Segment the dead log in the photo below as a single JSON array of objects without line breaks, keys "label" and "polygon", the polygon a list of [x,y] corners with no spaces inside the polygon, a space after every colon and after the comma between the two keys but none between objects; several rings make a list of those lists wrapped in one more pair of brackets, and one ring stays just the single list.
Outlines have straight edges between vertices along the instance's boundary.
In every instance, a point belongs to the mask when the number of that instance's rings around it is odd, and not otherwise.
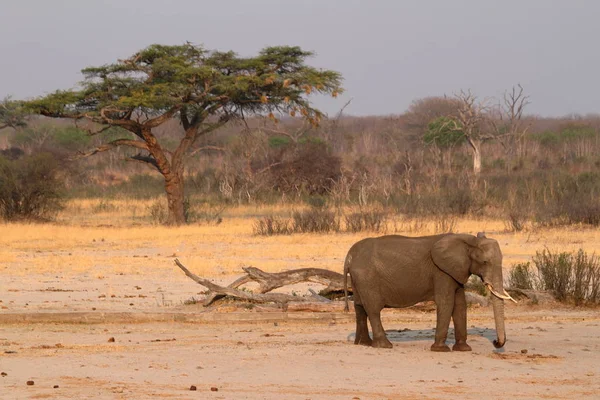
[{"label": "dead log", "polygon": [[[312,282],[321,284],[327,286],[320,293],[325,295],[339,291],[343,291],[343,275],[333,271],[316,268],[308,268],[298,269],[276,273],[269,273],[255,267],[244,267],[243,270],[247,273],[226,287],[228,288],[235,289],[244,284],[252,281],[259,284],[258,292],[263,294],[284,286],[305,282]],[[211,291],[204,300],[204,305],[207,306],[211,304],[215,301],[225,296],[225,294]],[[317,301],[330,301],[321,295],[313,293],[313,297],[318,296]]]},{"label": "dead log", "polygon": [[[273,302],[286,304],[290,302],[315,302],[315,297],[311,296],[312,297],[293,296],[281,293],[254,293],[243,291],[230,287],[223,287],[198,276],[189,271],[178,259],[174,259],[175,263],[186,275],[197,283],[205,287],[217,295],[234,297],[239,299],[262,303]],[[233,283],[241,282],[243,277]]]},{"label": "dead log", "polygon": [[259,289],[260,293],[266,293],[280,287],[295,284],[302,282],[310,282],[322,284],[327,287],[321,291],[324,295],[333,292],[343,290],[343,275],[339,273],[325,269],[313,268],[307,268],[297,269],[275,273],[267,273],[255,267],[244,267],[243,269],[250,278],[259,284]]}]

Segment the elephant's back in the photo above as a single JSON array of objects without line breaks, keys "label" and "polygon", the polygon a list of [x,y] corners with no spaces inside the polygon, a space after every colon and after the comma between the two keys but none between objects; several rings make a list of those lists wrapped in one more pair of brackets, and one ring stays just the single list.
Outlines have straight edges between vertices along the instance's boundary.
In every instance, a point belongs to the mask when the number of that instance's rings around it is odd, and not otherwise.
[{"label": "elephant's back", "polygon": [[430,250],[434,243],[444,235],[420,237],[409,237],[397,235],[387,235],[379,237],[364,239],[354,245],[349,252],[351,260],[349,268],[353,281],[369,282],[368,287],[373,288],[376,281],[377,289],[386,300],[386,306],[393,307],[403,307],[420,301],[429,300],[432,295],[432,287],[434,266]]}]

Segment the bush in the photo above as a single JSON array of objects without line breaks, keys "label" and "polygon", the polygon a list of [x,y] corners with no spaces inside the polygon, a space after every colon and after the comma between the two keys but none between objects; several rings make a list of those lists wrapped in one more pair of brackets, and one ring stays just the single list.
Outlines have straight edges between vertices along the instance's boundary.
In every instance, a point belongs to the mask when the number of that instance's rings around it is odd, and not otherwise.
[{"label": "bush", "polygon": [[280,235],[287,235],[292,233],[289,219],[280,218],[272,215],[268,215],[257,220],[253,227],[253,231],[255,235],[267,236]]},{"label": "bush", "polygon": [[354,213],[345,216],[346,230],[354,233],[363,231],[382,232],[386,230],[388,217],[386,212],[376,210],[368,211],[362,210],[361,211]]},{"label": "bush", "polygon": [[328,193],[333,185],[341,175],[341,159],[330,153],[325,144],[315,141],[310,141],[299,145],[299,148],[290,150],[290,154],[283,152],[270,170],[271,176],[272,186],[277,190],[284,193],[298,193],[312,195],[316,194],[321,195]]},{"label": "bush", "polygon": [[63,207],[64,195],[63,191],[64,183],[60,178],[61,164],[49,153],[39,153],[34,155],[24,157],[14,160],[10,160],[0,157],[0,212],[4,220],[11,221],[24,219],[29,220],[46,220]]},{"label": "bush", "polygon": [[294,212],[292,218],[292,231],[295,233],[321,233],[340,232],[340,223],[334,212],[324,208],[313,207],[305,211]]},{"label": "bush", "polygon": [[165,224],[168,218],[168,212],[167,207],[162,200],[155,200],[151,205],[147,206],[147,211],[149,212],[152,223],[157,225],[161,225]]},{"label": "bush", "polygon": [[576,305],[587,303],[598,303],[600,299],[600,261],[595,254],[589,255],[581,249],[576,252],[566,252],[554,253],[545,248],[542,252],[537,252],[533,259],[536,271],[530,271],[530,263],[518,264],[511,270],[509,277],[509,286],[516,288],[527,289],[545,290],[552,291],[557,300],[562,301],[573,300]]},{"label": "bush", "polygon": [[513,209],[508,212],[506,217],[505,226],[507,231],[514,232],[522,232],[525,228],[528,217],[527,213],[517,209]]},{"label": "bush", "polygon": [[567,299],[572,271],[572,255],[566,252],[558,253],[552,253],[545,248],[542,252],[537,252],[533,260],[538,271],[540,285],[540,289],[553,291],[557,299],[560,301]]},{"label": "bush", "polygon": [[534,289],[535,283],[535,276],[530,268],[531,268],[530,262],[525,263],[521,263],[514,265],[509,275],[508,279],[508,283],[509,287],[519,289],[524,289],[529,290]]},{"label": "bush", "polygon": [[223,220],[222,215],[228,205],[212,205],[208,203],[204,203],[196,205],[189,198],[185,198],[184,203],[185,222],[212,225],[219,225]]}]

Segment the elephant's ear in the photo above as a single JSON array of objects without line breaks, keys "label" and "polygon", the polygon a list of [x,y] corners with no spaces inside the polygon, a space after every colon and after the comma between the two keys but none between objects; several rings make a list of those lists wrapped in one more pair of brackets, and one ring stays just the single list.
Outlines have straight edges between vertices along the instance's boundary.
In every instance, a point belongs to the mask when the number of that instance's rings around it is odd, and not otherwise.
[{"label": "elephant's ear", "polygon": [[440,269],[448,274],[458,282],[462,284],[466,283],[470,275],[471,259],[471,255],[473,247],[477,248],[477,238],[469,235],[459,235],[451,234],[444,237],[435,243],[432,248],[431,253],[433,261]]}]

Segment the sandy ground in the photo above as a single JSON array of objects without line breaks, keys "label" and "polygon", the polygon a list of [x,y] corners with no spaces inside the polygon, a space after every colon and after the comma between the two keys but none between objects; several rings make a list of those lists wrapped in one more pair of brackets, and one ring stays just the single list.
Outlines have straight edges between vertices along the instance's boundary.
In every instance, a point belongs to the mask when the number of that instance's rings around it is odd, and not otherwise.
[{"label": "sandy ground", "polygon": [[[391,351],[352,345],[354,328],[351,315],[337,314],[314,321],[247,322],[263,315],[255,309],[243,311],[245,322],[235,322],[236,316],[224,307],[210,315],[227,316],[228,322],[161,322],[135,323],[121,319],[112,323],[87,324],[57,323],[0,324],[0,399],[135,399],[158,398],[191,399],[455,399],[507,398],[530,399],[600,398],[600,310],[523,304],[507,306],[507,344],[503,352],[494,351],[491,341],[495,334],[491,309],[473,307],[469,311],[471,353],[430,353],[436,313],[422,309],[386,310],[383,321],[394,347]],[[251,265],[273,272],[291,268],[314,267],[340,271],[347,249],[366,234],[302,235],[263,238],[252,235],[251,218],[225,222],[217,227],[94,227],[6,224],[0,226],[0,318],[12,315],[55,315],[65,313],[182,313],[197,315],[208,312],[199,306],[183,305],[189,299],[202,297],[203,288],[190,280],[172,263],[175,255],[194,272],[222,284],[236,280],[243,265]],[[499,240],[505,256],[506,270],[514,263],[525,261],[544,247],[600,253],[600,230],[574,228],[514,234],[502,232],[502,222],[469,221],[461,223],[461,231],[473,233],[483,229]],[[304,295],[310,285],[301,285],[284,289]]]},{"label": "sandy ground", "polygon": [[[350,322],[305,322],[201,324],[164,323],[87,325],[83,324],[14,324],[0,327],[0,373],[0,399],[132,399],[159,398],[192,399],[460,399],[503,398],[536,399],[565,399],[600,398],[600,313],[596,311],[550,310],[516,305],[508,310],[507,325],[509,340],[503,352],[494,351],[491,341],[495,335],[490,309],[471,309],[469,337],[473,352],[432,353],[428,349],[432,341],[434,313],[423,313],[421,322],[402,322],[417,311],[406,310],[387,313],[383,320],[394,348],[389,350],[352,345],[354,324]],[[193,384],[197,391],[189,391]]]}]

